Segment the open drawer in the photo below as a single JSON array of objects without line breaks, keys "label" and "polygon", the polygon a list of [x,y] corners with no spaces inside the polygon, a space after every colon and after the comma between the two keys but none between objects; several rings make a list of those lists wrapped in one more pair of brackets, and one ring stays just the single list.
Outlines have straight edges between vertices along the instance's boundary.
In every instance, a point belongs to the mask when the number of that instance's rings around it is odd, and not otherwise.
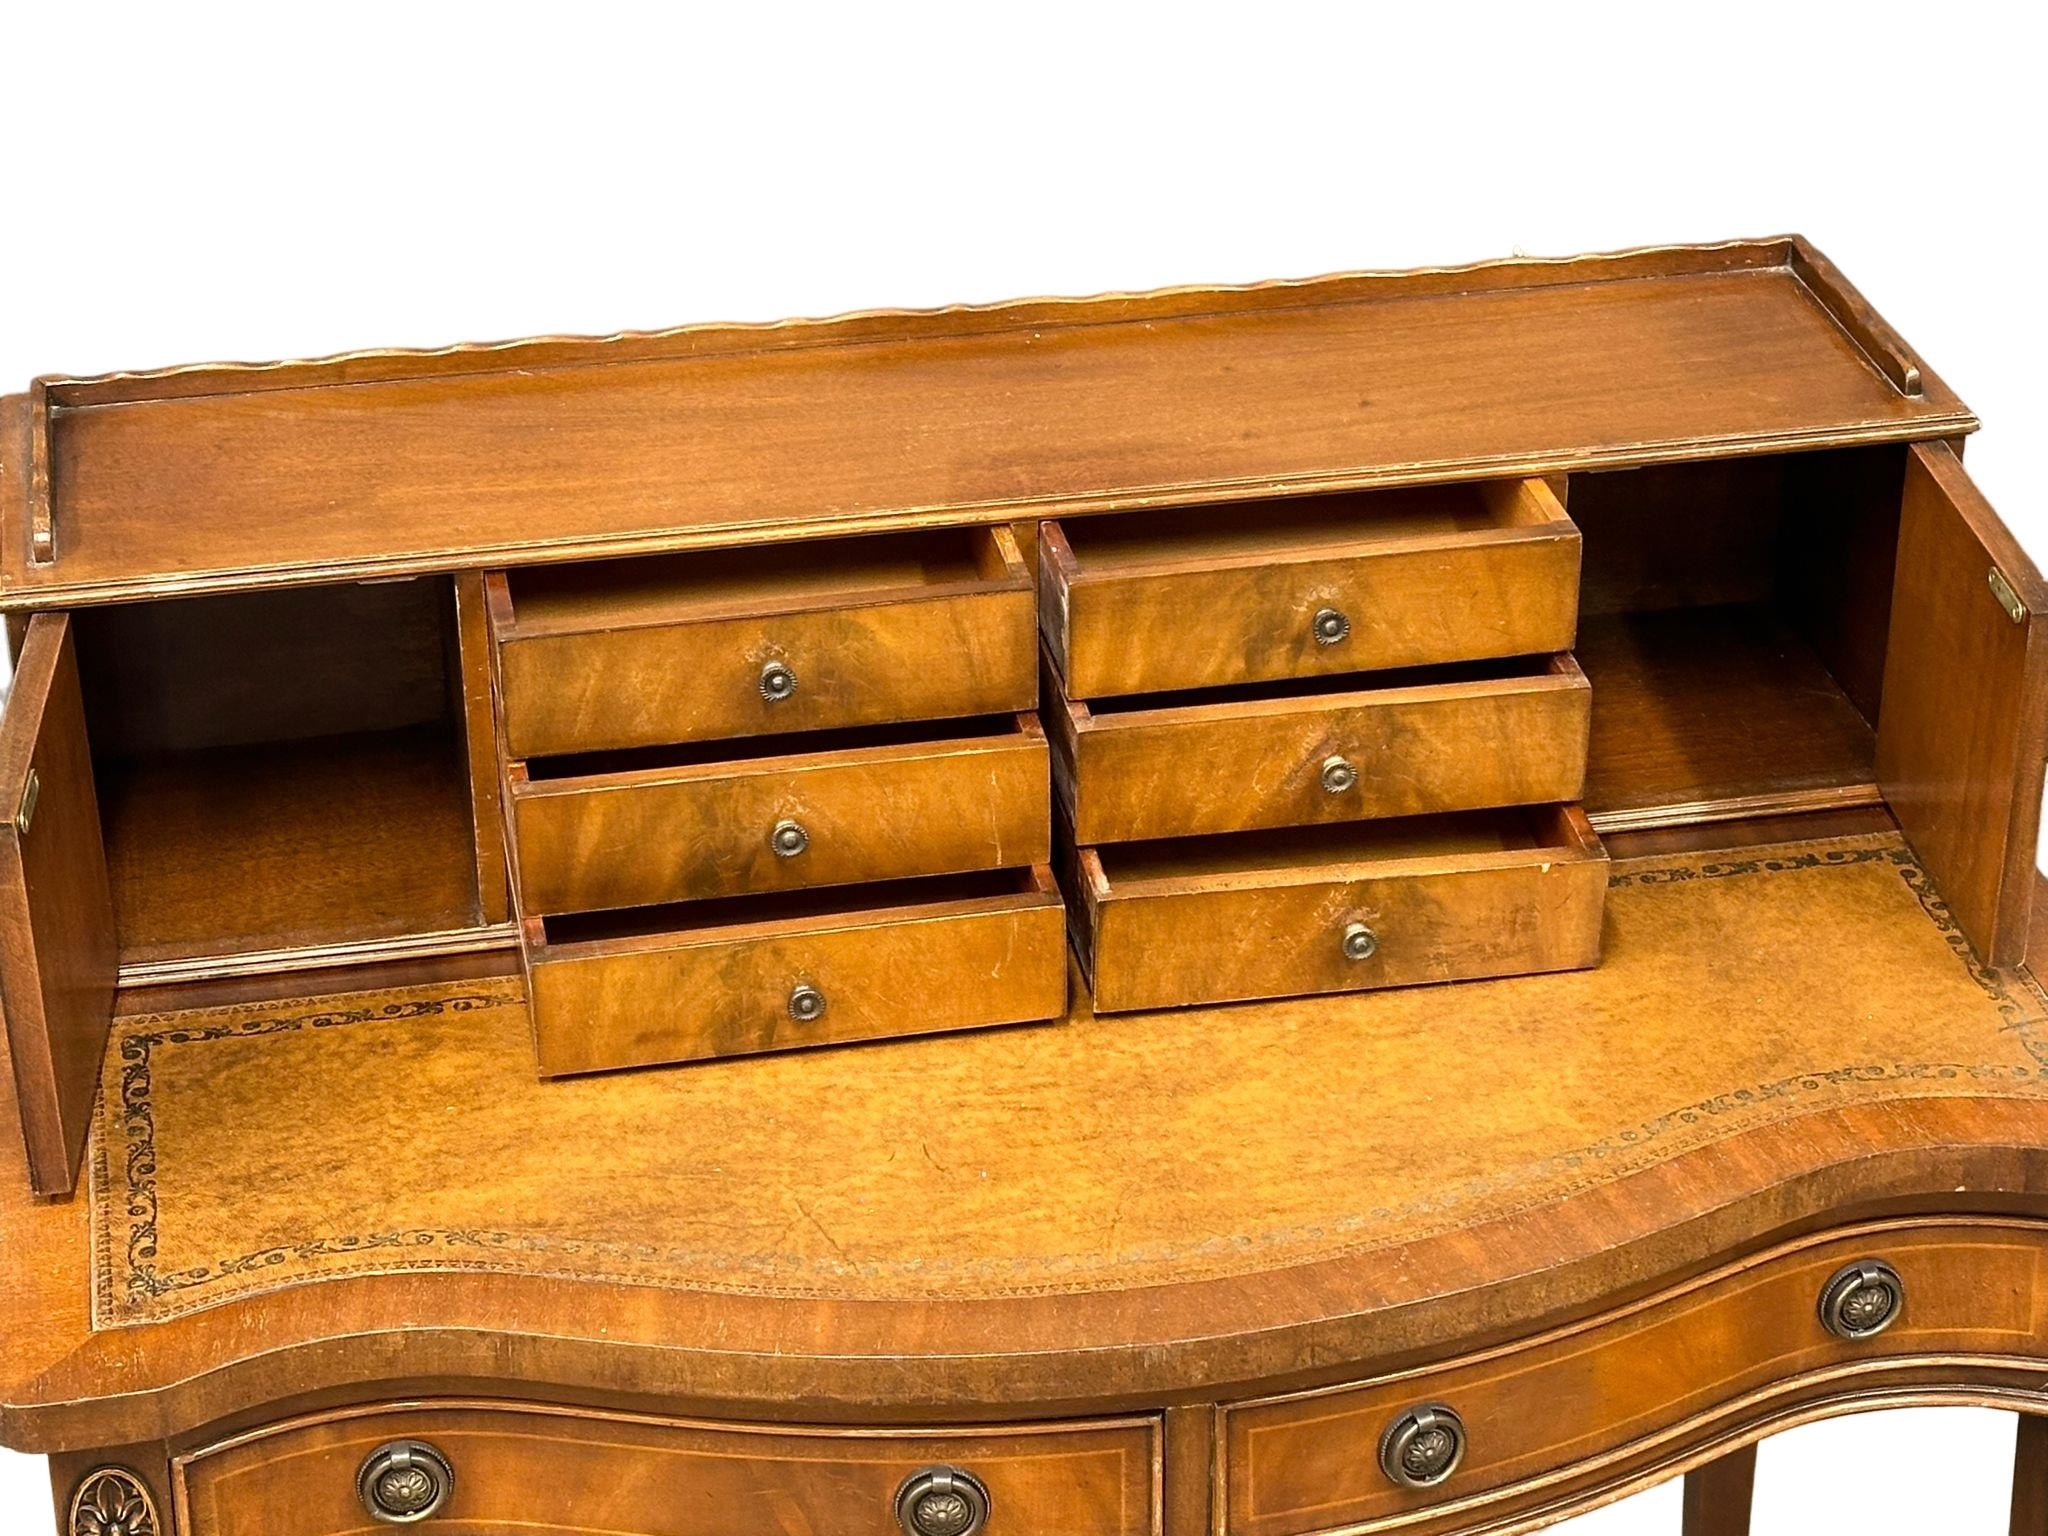
[{"label": "open drawer", "polygon": [[510,764],[508,799],[523,913],[550,914],[1040,864],[1051,856],[1047,741],[1034,714],[941,726],[871,728],[814,739],[778,737],[641,754],[618,766],[574,757]]},{"label": "open drawer", "polygon": [[602,914],[526,919],[524,950],[541,1073],[550,1076],[1049,1019],[1065,1011],[1067,974],[1064,911],[1049,870],[1043,867]]},{"label": "open drawer", "polygon": [[1291,685],[1267,685],[1190,695],[1085,702],[1049,699],[1059,788],[1077,840],[1087,845],[1579,799],[1584,780],[1592,690],[1571,655],[1566,655]]},{"label": "open drawer", "polygon": [[1579,809],[1569,805],[1077,849],[1078,932],[1100,1013],[1575,969],[1598,963],[1607,874],[1606,854]]},{"label": "open drawer", "polygon": [[965,528],[517,570],[488,577],[506,749],[521,757],[1019,711],[1037,700],[1032,583],[1012,532],[998,528]]},{"label": "open drawer", "polygon": [[1573,644],[1578,599],[1579,535],[1546,482],[1529,479],[1159,510],[1041,525],[1041,628],[1069,697],[1084,699],[1562,651]]}]

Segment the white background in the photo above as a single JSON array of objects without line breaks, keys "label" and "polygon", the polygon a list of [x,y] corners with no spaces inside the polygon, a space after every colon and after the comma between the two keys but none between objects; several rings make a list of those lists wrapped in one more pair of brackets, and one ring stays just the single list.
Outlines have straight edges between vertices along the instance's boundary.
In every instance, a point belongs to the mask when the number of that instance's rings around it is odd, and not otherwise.
[{"label": "white background", "polygon": [[[2039,430],[2048,401],[2038,267],[2044,131],[2041,41],[2028,6],[1738,6],[1294,7],[951,6],[918,13],[877,5],[680,7],[662,21],[601,5],[208,9],[7,4],[0,30],[7,174],[0,210],[0,388],[36,375],[622,328],[1440,263],[1799,231],[1812,237],[1988,423],[1968,463],[2025,541],[2048,553]],[[1798,1431],[1764,1447],[1756,1533],[2003,1533],[2008,1418],[1953,1411],[1876,1416]],[[0,1536],[49,1528],[43,1463],[0,1454]],[[1569,1526],[1578,1536],[1677,1532],[1677,1488],[1670,1485]]]}]

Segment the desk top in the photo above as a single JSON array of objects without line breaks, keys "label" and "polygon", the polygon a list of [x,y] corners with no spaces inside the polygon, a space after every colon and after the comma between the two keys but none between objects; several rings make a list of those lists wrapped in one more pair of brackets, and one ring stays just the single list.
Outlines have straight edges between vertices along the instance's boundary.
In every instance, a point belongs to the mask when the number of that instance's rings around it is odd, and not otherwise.
[{"label": "desk top", "polygon": [[43,381],[0,404],[0,607],[13,608],[810,536],[1453,479],[1528,474],[1963,434],[1977,422],[1820,254],[1793,238],[1386,274],[673,331]]},{"label": "desk top", "polygon": [[0,1435],[34,1449],[155,1437],[290,1391],[374,1382],[469,1383],[815,1419],[1094,1407],[1317,1379],[1558,1321],[1795,1230],[1873,1210],[2026,1208],[2048,1181],[2048,1000],[2027,974],[1984,971],[1898,837],[1873,833],[1717,854],[1660,854],[1615,864],[1603,967],[1561,975],[1064,1023],[553,1084],[534,1080],[513,980],[125,1018],[116,1025],[92,1149],[90,1192],[64,1205],[32,1205],[17,1167],[0,1167],[0,1336],[8,1340]]}]

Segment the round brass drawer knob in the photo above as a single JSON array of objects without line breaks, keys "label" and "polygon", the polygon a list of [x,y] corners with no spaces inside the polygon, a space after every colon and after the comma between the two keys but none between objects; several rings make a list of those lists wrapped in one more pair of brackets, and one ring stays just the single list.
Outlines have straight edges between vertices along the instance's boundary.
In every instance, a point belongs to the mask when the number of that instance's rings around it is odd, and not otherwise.
[{"label": "round brass drawer knob", "polygon": [[1378,951],[1379,943],[1376,934],[1365,923],[1351,923],[1344,931],[1342,938],[1342,950],[1346,959],[1357,962],[1368,960]]},{"label": "round brass drawer knob", "polygon": [[935,1466],[916,1473],[901,1486],[896,1499],[896,1515],[904,1536],[973,1536],[985,1526],[992,1506],[986,1487],[970,1473],[950,1466]]},{"label": "round brass drawer knob", "polygon": [[784,819],[776,823],[771,832],[770,845],[775,855],[781,858],[793,858],[805,852],[809,845],[808,833],[800,823],[790,819]]},{"label": "round brass drawer knob", "polygon": [[1333,795],[1340,795],[1353,789],[1358,784],[1358,773],[1354,765],[1342,756],[1332,755],[1321,764],[1320,778],[1323,789]]},{"label": "round brass drawer knob", "polygon": [[1382,1436],[1379,1451],[1380,1466],[1386,1478],[1405,1488],[1428,1488],[1447,1480],[1461,1463],[1468,1439],[1462,1419],[1446,1405],[1428,1405],[1405,1412],[1392,1422]]},{"label": "round brass drawer knob", "polygon": [[762,667],[759,677],[759,690],[763,699],[771,703],[787,699],[795,693],[797,686],[797,676],[786,663],[771,660]]},{"label": "round brass drawer knob", "polygon": [[1315,612],[1312,621],[1312,630],[1316,643],[1321,646],[1335,645],[1346,639],[1351,631],[1350,621],[1341,611],[1332,607],[1323,607]]},{"label": "round brass drawer knob", "polygon": [[434,1447],[421,1441],[399,1440],[381,1446],[364,1461],[357,1478],[357,1492],[363,1508],[374,1519],[389,1524],[408,1524],[426,1520],[442,1509],[454,1487],[454,1473],[447,1459]]},{"label": "round brass drawer knob", "polygon": [[800,983],[791,991],[788,1002],[788,1012],[791,1019],[799,1023],[811,1023],[822,1017],[826,1010],[827,1004],[825,996],[819,989],[808,983]]},{"label": "round brass drawer knob", "polygon": [[1896,1269],[1879,1260],[1862,1260],[1844,1267],[1832,1276],[1821,1293],[1818,1312],[1825,1327],[1836,1336],[1851,1342],[1875,1337],[1893,1323],[1904,1309],[1904,1284]]}]

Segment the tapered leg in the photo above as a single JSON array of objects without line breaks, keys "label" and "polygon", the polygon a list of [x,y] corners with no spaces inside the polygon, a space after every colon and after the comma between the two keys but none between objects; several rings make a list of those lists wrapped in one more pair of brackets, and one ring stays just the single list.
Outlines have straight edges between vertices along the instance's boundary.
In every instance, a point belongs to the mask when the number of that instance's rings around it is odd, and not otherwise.
[{"label": "tapered leg", "polygon": [[2020,1414],[2013,1473],[2010,1531],[2013,1536],[2048,1536],[2048,1417]]},{"label": "tapered leg", "polygon": [[1757,1448],[1752,1444],[1686,1474],[1683,1484],[1683,1536],[1749,1536],[1751,1512]]}]

